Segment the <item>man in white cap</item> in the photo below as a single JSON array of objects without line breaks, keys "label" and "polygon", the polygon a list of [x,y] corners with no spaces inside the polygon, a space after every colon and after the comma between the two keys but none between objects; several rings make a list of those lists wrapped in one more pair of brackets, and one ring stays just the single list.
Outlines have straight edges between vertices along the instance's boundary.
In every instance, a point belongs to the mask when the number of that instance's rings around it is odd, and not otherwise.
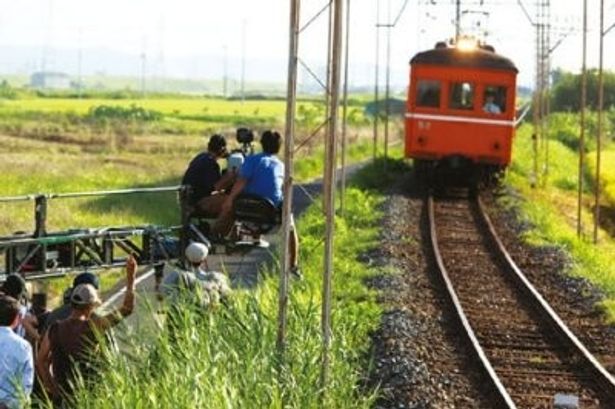
[{"label": "man in white cap", "polygon": [[53,323],[45,334],[38,353],[37,362],[38,372],[47,391],[56,403],[60,404],[72,395],[76,371],[86,379],[93,374],[95,370],[92,359],[96,354],[101,336],[106,331],[117,324],[125,317],[131,314],[134,308],[134,285],[137,266],[136,260],[131,256],[127,259],[126,268],[126,290],[123,303],[119,310],[115,310],[105,316],[94,316],[93,311],[102,304],[97,291],[92,284],[79,284],[73,289],[70,300],[72,308],[69,318]]},{"label": "man in white cap", "polygon": [[[230,284],[226,275],[218,272],[211,272],[204,269],[209,251],[206,245],[198,242],[194,242],[187,246],[185,253],[186,259],[189,264],[190,271],[175,270],[168,273],[165,278],[161,286],[162,292],[166,297],[175,302],[180,295],[182,290],[199,293],[200,298],[197,302],[202,306],[205,306],[212,302],[216,302],[221,298],[223,299],[230,295],[231,291]],[[200,291],[196,291],[198,287]]]}]

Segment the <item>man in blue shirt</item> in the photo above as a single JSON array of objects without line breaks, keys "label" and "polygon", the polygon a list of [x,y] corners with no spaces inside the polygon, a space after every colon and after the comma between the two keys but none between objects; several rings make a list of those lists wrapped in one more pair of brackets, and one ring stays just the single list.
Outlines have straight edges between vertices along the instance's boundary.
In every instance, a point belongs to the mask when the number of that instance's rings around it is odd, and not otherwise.
[{"label": "man in blue shirt", "polygon": [[19,323],[19,313],[20,307],[17,300],[1,293],[0,298],[0,408],[15,409],[25,407],[33,386],[34,373],[32,349],[29,343],[14,332]]},{"label": "man in blue shirt", "polygon": [[[269,199],[278,208],[282,206],[283,197],[284,165],[277,156],[282,144],[282,138],[278,132],[267,130],[261,134],[262,153],[248,156],[240,169],[236,183],[222,205],[220,216],[214,227],[214,232],[224,235],[228,234],[234,223],[232,212],[234,199],[241,193],[257,195]],[[298,257],[298,238],[293,220],[291,219],[292,226],[289,243],[291,254],[290,263],[293,274],[300,275],[297,265]]]}]

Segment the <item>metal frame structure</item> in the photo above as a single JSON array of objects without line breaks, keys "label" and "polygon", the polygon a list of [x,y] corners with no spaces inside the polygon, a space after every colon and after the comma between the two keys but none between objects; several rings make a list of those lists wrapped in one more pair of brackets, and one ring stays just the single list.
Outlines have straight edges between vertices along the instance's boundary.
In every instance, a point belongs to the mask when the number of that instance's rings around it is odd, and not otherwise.
[{"label": "metal frame structure", "polygon": [[[63,199],[150,193],[179,192],[181,199],[184,189],[180,186],[167,187],[54,194],[42,194],[0,198],[0,203],[12,203],[28,201],[34,201],[34,229],[32,233],[18,233],[0,238],[0,252],[4,253],[4,270],[0,271],[5,276],[11,273],[18,273],[28,280],[54,277],[85,269],[92,270],[124,266],[127,254],[134,254],[140,263],[152,264],[178,257],[168,253],[163,242],[171,234],[185,236],[183,225],[159,227],[151,225],[135,226],[106,227],[90,229],[74,229],[65,231],[47,232],[47,218],[49,201]],[[141,237],[140,243],[135,239]]]}]

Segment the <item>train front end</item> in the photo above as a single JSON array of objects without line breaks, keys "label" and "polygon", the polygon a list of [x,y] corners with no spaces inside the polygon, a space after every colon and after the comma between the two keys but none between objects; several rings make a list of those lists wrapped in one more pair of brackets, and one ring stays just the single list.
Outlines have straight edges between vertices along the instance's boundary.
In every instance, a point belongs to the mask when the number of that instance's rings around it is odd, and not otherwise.
[{"label": "train front end", "polygon": [[434,49],[417,54],[412,58],[405,125],[406,130],[405,147],[405,156],[414,159],[416,171],[429,174],[442,170],[461,178],[491,177],[497,174],[510,163],[512,144],[515,128],[515,108],[517,67],[509,60],[497,54],[489,47],[451,47],[440,42]]}]

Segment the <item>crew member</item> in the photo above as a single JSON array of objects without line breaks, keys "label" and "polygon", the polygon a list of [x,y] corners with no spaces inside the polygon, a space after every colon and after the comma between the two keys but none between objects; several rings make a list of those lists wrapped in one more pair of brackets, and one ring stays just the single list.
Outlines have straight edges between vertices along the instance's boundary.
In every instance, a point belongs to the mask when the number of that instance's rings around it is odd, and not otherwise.
[{"label": "crew member", "polygon": [[[220,216],[214,226],[214,232],[224,235],[229,234],[234,223],[233,212],[233,202],[237,196],[243,193],[256,195],[269,200],[277,207],[281,207],[283,200],[284,165],[277,155],[281,147],[282,139],[278,132],[267,130],[261,136],[262,153],[248,156],[241,168],[236,182],[222,205]],[[300,276],[298,265],[298,236],[291,214],[291,233],[289,240],[291,273]]]},{"label": "crew member", "polygon": [[[58,321],[63,320],[69,317],[72,310],[71,299],[71,295],[74,288],[81,284],[90,284],[98,291],[100,283],[98,278],[94,273],[86,271],[79,274],[73,279],[72,287],[65,290],[63,296],[63,304],[50,312],[45,321],[40,323],[39,328],[39,332],[42,336],[46,330],[53,324]],[[97,317],[97,313],[93,313],[93,316]]]},{"label": "crew member", "polygon": [[206,152],[202,152],[192,159],[182,179],[182,185],[188,185],[192,188],[189,200],[190,214],[194,211],[207,215],[218,216],[225,196],[221,194],[233,184],[235,177],[235,172],[227,172],[222,176],[218,160],[227,156],[226,141],[222,135],[215,134],[210,137]]},{"label": "crew member", "polygon": [[27,341],[14,332],[19,324],[20,304],[16,299],[4,294],[0,294],[0,409],[16,409],[28,406],[26,401],[33,390],[34,369],[32,347]]},{"label": "crew member", "polygon": [[[26,305],[19,303],[19,321],[14,330],[20,336],[30,341],[34,344],[38,341],[39,335],[37,330],[38,324],[36,317],[28,311],[28,307]],[[21,302],[27,296],[26,281],[18,274],[14,273],[8,275],[5,281],[2,285],[1,290],[4,294],[9,296]]]},{"label": "crew member", "polygon": [[127,259],[126,268],[126,290],[122,306],[108,314],[103,316],[93,317],[93,310],[102,304],[97,291],[92,284],[80,284],[72,290],[70,299],[72,308],[70,316],[51,325],[43,338],[37,358],[37,370],[45,388],[54,401],[60,404],[70,404],[77,373],[84,377],[87,382],[96,374],[95,365],[99,342],[106,331],[117,324],[125,317],[131,314],[134,308],[134,287],[137,264],[135,258],[131,256]]},{"label": "crew member", "polygon": [[204,307],[213,302],[214,303],[229,296],[231,292],[230,284],[226,275],[219,272],[208,271],[206,267],[208,252],[208,247],[201,243],[193,242],[186,248],[185,253],[186,259],[189,263],[190,271],[175,270],[169,273],[165,278],[161,286],[161,290],[165,297],[175,304],[184,291],[195,292],[197,297],[197,304]]}]

